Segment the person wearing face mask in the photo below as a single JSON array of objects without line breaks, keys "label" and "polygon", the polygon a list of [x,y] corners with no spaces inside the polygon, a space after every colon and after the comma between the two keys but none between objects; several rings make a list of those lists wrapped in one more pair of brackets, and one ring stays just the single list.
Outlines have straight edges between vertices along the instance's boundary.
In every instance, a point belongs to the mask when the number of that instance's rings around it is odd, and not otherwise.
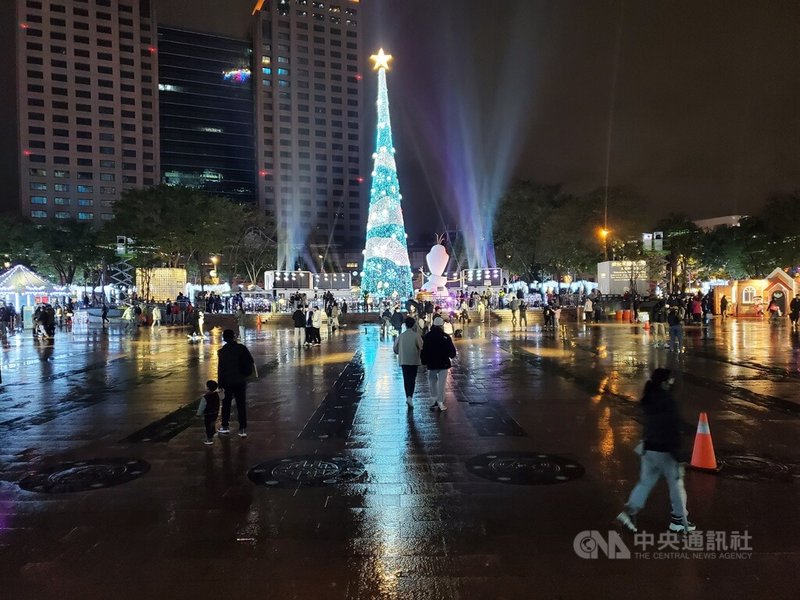
[{"label": "person wearing face mask", "polygon": [[672,392],[674,382],[670,370],[657,367],[645,387],[641,405],[644,415],[644,427],[642,443],[636,450],[641,456],[641,468],[639,480],[632,491],[624,508],[617,516],[617,521],[631,531],[637,532],[636,515],[643,509],[649,495],[658,480],[663,476],[667,482],[672,510],[669,530],[673,532],[687,532],[696,530],[696,526],[688,520],[686,505],[687,497],[684,485],[684,463],[686,459],[682,438],[685,431],[692,429],[681,418],[677,403]]}]

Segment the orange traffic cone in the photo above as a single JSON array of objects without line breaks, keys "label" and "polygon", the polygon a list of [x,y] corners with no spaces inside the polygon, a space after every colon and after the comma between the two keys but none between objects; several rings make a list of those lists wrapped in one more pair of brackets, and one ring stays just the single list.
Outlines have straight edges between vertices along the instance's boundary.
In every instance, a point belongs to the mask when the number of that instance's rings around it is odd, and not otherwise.
[{"label": "orange traffic cone", "polygon": [[700,412],[699,419],[690,465],[696,469],[708,471],[714,471],[718,470],[718,466],[714,451],[713,444],[706,412]]}]

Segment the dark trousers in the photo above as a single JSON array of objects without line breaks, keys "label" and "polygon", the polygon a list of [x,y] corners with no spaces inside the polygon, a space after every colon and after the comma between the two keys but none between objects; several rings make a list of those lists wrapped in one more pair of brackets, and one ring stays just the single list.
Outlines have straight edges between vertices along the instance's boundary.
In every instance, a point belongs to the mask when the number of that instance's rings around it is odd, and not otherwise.
[{"label": "dark trousers", "polygon": [[305,329],[305,343],[308,344],[314,343],[315,339],[314,338],[314,328],[309,326],[308,325]]},{"label": "dark trousers", "polygon": [[215,426],[217,418],[217,414],[204,414],[204,422],[206,434],[207,439],[211,439],[216,432]]},{"label": "dark trousers", "polygon": [[418,365],[401,365],[406,398],[407,397],[413,397],[418,369]]},{"label": "dark trousers", "polygon": [[240,430],[244,430],[247,426],[246,409],[246,383],[230,384],[225,386],[225,392],[222,401],[222,429],[229,429],[232,400],[236,400],[237,416]]}]

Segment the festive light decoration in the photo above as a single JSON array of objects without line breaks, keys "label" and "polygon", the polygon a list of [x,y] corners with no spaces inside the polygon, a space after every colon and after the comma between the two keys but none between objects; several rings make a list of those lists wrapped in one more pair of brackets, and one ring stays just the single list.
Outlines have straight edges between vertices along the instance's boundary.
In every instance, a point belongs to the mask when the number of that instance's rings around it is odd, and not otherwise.
[{"label": "festive light decoration", "polygon": [[413,291],[402,209],[392,136],[386,78],[386,72],[391,55],[386,55],[381,47],[378,53],[371,57],[378,72],[378,83],[376,151],[373,155],[374,162],[366,236],[364,268],[362,279],[362,291],[376,297],[406,299]]},{"label": "festive light decoration", "polygon": [[246,68],[241,68],[223,72],[223,77],[225,81],[230,81],[238,83],[244,83],[248,81],[251,75],[251,71]]}]

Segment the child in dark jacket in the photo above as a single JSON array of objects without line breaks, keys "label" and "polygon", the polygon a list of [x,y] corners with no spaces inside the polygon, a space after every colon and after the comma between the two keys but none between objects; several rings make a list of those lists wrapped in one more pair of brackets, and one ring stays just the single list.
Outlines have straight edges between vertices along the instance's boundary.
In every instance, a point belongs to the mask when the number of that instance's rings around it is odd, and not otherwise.
[{"label": "child in dark jacket", "polygon": [[206,384],[206,393],[201,397],[197,415],[204,417],[204,422],[206,434],[205,445],[213,445],[213,438],[216,433],[215,425],[219,414],[220,406],[220,391],[217,382],[213,380],[209,380]]}]

